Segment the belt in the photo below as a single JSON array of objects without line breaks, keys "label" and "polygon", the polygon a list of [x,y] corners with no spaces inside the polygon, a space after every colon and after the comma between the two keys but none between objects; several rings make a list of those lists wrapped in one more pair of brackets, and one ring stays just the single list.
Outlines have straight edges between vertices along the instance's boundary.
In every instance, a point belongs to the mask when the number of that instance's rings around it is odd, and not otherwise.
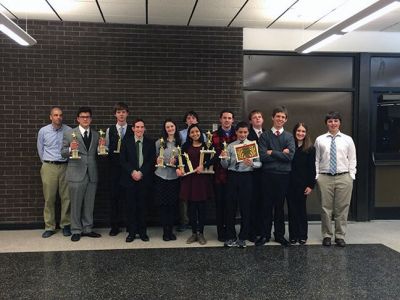
[{"label": "belt", "polygon": [[337,176],[345,174],[348,174],[350,172],[340,172],[342,173],[337,173],[333,174],[329,173],[322,173],[320,174],[331,176]]},{"label": "belt", "polygon": [[65,164],[69,162],[65,161],[49,161],[45,160],[42,162],[46,163],[59,165],[61,164]]}]

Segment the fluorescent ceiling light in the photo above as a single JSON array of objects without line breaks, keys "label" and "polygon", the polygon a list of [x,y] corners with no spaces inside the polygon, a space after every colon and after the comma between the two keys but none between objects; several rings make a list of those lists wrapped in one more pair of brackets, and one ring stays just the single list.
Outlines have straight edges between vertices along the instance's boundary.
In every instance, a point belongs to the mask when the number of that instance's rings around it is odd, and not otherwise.
[{"label": "fluorescent ceiling light", "polygon": [[19,44],[25,46],[35,45],[38,42],[33,38],[25,31],[1,12],[0,13],[0,31],[1,31],[7,35]]},{"label": "fluorescent ceiling light", "polygon": [[349,26],[343,29],[342,28],[342,32],[346,32],[347,33],[353,31],[358,28],[382,16],[400,7],[400,2],[396,1],[395,1],[390,4],[379,10],[356,22]]},{"label": "fluorescent ceiling light", "polygon": [[308,53],[316,50],[338,39],[343,36],[340,34],[333,34],[328,37],[315,44],[308,48],[302,51],[302,53]]},{"label": "fluorescent ceiling light", "polygon": [[[333,42],[331,41],[336,40],[343,35],[350,31],[360,27],[368,22],[373,20],[394,9],[400,7],[399,1],[387,0],[380,0],[375,3],[371,5],[350,17],[343,21],[337,24],[332,26],[323,32],[319,35],[295,49],[296,52],[307,53],[315,50],[327,44],[324,40],[328,39],[328,42]],[[362,23],[360,24],[359,22],[363,21],[368,18],[367,22]],[[344,31],[350,29],[349,31]]]}]

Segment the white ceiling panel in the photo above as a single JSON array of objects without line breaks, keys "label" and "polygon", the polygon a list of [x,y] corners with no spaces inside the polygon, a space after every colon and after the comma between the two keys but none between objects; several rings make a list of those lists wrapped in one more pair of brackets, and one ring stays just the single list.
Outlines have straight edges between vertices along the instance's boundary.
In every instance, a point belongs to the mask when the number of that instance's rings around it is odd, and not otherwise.
[{"label": "white ceiling panel", "polygon": [[397,9],[389,13],[384,16],[377,19],[359,28],[358,31],[390,31],[394,29],[392,28],[394,24],[398,24],[400,21],[400,8]]},{"label": "white ceiling panel", "polygon": [[158,0],[149,0],[148,13],[149,24],[153,24],[174,25],[186,26],[189,19],[195,3],[195,0],[166,0],[162,1]]},{"label": "white ceiling panel", "polygon": [[51,20],[59,20],[59,19],[50,7],[45,0],[0,0],[0,3],[9,10],[20,19],[30,19]]},{"label": "white ceiling panel", "polygon": [[51,5],[54,9],[59,15],[63,21],[70,21],[93,22],[103,22],[100,12],[94,0],[78,1],[80,0],[48,0]]},{"label": "white ceiling panel", "polygon": [[119,23],[142,24],[146,24],[146,13],[145,0],[99,0],[99,3],[104,16],[107,23]]},{"label": "white ceiling panel", "polygon": [[245,2],[245,0],[199,0],[192,18],[190,25],[195,26],[227,26],[243,5]]},{"label": "white ceiling panel", "polygon": [[8,18],[13,19],[14,19],[14,16],[7,11],[4,7],[0,5],[0,12],[7,16]]}]

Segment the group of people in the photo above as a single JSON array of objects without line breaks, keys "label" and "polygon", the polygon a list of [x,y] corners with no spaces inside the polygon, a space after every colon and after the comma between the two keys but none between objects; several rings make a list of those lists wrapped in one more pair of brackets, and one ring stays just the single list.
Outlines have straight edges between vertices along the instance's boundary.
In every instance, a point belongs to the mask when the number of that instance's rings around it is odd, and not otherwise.
[{"label": "group of people", "polygon": [[[44,212],[45,230],[41,237],[48,238],[56,232],[55,209],[57,191],[61,200],[61,213],[60,226],[64,235],[76,242],[83,236],[97,238],[102,235],[93,231],[93,212],[98,178],[96,162],[97,154],[108,154],[111,181],[110,200],[110,236],[117,236],[125,226],[127,231],[126,243],[133,242],[137,236],[143,241],[149,241],[146,225],[146,202],[150,192],[154,193],[159,209],[164,241],[172,241],[178,239],[173,231],[178,211],[181,231],[191,227],[192,233],[186,242],[190,244],[196,242],[202,245],[207,243],[204,231],[207,201],[214,199],[218,240],[228,247],[246,247],[246,241],[250,241],[259,246],[269,242],[273,225],[274,240],[284,246],[307,243],[308,226],[306,204],[307,196],[317,187],[321,202],[322,245],[331,246],[333,236],[336,246],[344,247],[347,219],[356,171],[356,154],[353,139],[340,131],[341,117],[337,111],[326,114],[325,121],[328,131],[312,143],[306,123],[296,123],[292,134],[284,129],[288,116],[287,108],[281,106],[274,109],[271,116],[272,127],[265,130],[263,114],[258,110],[251,111],[248,120],[239,122],[234,126],[234,113],[228,109],[220,112],[218,129],[211,133],[202,130],[197,112],[188,111],[183,118],[188,128],[178,131],[177,125],[171,118],[163,122],[161,138],[154,142],[145,136],[145,121],[137,118],[130,126],[127,122],[129,110],[125,103],[119,102],[114,107],[116,124],[109,127],[104,136],[91,128],[92,112],[88,106],[79,108],[76,119],[79,125],[72,129],[62,123],[63,116],[61,107],[52,107],[50,114],[51,124],[41,128],[38,134],[37,147],[42,164],[41,173],[45,203]],[[253,142],[259,154],[238,159],[237,149]],[[289,239],[285,239],[284,205],[287,199],[289,222]],[[240,232],[236,232],[235,226],[238,208],[240,212]],[[332,231],[332,219],[336,225]]]}]

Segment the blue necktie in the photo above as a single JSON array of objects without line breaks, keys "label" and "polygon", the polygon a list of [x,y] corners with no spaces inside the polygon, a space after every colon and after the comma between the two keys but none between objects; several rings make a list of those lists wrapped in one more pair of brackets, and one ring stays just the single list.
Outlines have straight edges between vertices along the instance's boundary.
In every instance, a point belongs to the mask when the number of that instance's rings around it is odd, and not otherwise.
[{"label": "blue necktie", "polygon": [[335,137],[332,136],[331,138],[332,138],[330,149],[330,156],[329,169],[329,173],[333,175],[337,173],[337,155],[336,148]]}]

